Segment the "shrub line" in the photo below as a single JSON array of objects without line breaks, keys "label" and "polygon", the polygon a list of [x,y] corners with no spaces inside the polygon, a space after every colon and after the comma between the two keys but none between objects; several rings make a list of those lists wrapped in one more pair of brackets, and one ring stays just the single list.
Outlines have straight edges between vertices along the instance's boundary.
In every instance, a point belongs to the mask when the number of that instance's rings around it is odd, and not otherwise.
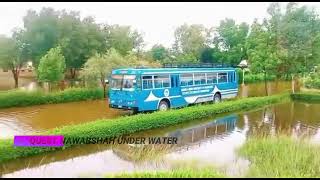
[{"label": "shrub line", "polygon": [[291,98],[294,100],[308,102],[320,102],[320,93],[310,93],[312,92],[305,93],[301,92],[299,93],[291,94]]},{"label": "shrub line", "polygon": [[50,93],[45,93],[41,91],[35,91],[27,92],[29,91],[18,90],[6,92],[0,92],[0,108],[18,107],[22,107],[36,105],[49,104],[53,104],[70,102],[87,100],[102,99],[103,97],[103,90],[97,88],[93,89],[85,88],[70,88],[63,91],[54,92]]}]

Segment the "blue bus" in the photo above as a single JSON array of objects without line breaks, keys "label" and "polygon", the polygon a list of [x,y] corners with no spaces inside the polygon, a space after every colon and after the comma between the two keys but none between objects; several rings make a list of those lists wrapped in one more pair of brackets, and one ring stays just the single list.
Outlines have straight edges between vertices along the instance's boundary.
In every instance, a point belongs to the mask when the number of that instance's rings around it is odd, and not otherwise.
[{"label": "blue bus", "polygon": [[237,97],[238,91],[238,78],[235,68],[230,67],[216,68],[201,68],[138,68],[118,69],[112,70],[111,76],[109,82],[109,107],[114,108],[132,110],[135,112],[161,110],[166,110],[170,108],[178,108],[192,104],[212,101],[216,103],[224,99]]}]

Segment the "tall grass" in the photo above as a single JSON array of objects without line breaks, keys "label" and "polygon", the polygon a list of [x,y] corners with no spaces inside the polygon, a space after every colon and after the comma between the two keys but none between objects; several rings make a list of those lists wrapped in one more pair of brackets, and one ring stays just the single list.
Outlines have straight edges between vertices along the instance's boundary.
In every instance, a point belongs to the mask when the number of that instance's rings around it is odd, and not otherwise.
[{"label": "tall grass", "polygon": [[79,101],[93,99],[99,99],[103,98],[103,91],[100,89],[75,88],[74,88],[70,88],[63,91],[54,92],[50,93],[45,93],[41,91],[30,91],[32,92],[27,91],[19,90],[3,92],[0,92],[0,108],[19,107],[35,105],[48,104],[62,103],[75,101]]},{"label": "tall grass", "polygon": [[156,170],[152,171],[150,170],[142,171],[126,172],[111,174],[107,174],[106,177],[115,178],[125,178],[123,177],[130,178],[216,178],[220,177],[221,178],[225,177],[225,176],[222,172],[218,171],[216,167],[211,164],[205,163],[201,163],[200,161],[196,160],[182,160],[178,161],[174,161],[170,163],[170,167],[166,170]]},{"label": "tall grass", "polygon": [[[233,101],[229,101],[218,104],[201,105],[163,112],[157,112],[149,114],[140,114],[132,116],[122,117],[112,120],[103,119],[78,125],[67,126],[48,131],[46,134],[50,134],[63,135],[68,138],[87,137],[118,137],[122,135],[126,135],[145,130],[164,127],[194,120],[211,117],[218,114],[223,113],[256,108],[275,103],[282,102],[286,100],[290,100],[289,94],[278,95],[265,97],[256,97],[241,99]],[[10,139],[0,141],[0,162],[41,153],[59,149],[62,148],[46,148],[14,147],[13,145],[13,141]],[[71,145],[64,146],[64,148],[70,147]]]},{"label": "tall grass", "polygon": [[179,169],[156,171],[152,171],[138,172],[128,173],[112,174],[105,176],[108,178],[218,178],[218,177],[222,178],[225,176],[214,170],[209,168],[198,170],[190,168],[182,168],[184,169]]},{"label": "tall grass", "polygon": [[320,177],[320,147],[315,145],[310,144],[302,140],[296,141],[286,136],[280,136],[275,138],[269,137],[253,137],[248,140],[243,147],[240,147],[239,154],[248,158],[251,162],[250,168],[247,177],[269,177],[273,178],[288,177]]}]

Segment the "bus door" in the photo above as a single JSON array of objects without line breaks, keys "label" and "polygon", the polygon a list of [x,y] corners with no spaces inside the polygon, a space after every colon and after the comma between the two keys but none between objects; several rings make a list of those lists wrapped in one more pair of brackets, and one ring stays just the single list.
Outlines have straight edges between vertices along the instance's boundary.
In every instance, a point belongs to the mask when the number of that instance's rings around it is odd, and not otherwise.
[{"label": "bus door", "polygon": [[234,74],[236,73],[232,72],[229,72],[228,75],[228,82],[232,82],[231,83],[235,82],[235,78]]},{"label": "bus door", "polygon": [[181,92],[180,87],[178,83],[179,83],[179,75],[175,74],[171,74],[170,77],[171,81],[171,85],[170,96],[177,96],[181,95]]}]

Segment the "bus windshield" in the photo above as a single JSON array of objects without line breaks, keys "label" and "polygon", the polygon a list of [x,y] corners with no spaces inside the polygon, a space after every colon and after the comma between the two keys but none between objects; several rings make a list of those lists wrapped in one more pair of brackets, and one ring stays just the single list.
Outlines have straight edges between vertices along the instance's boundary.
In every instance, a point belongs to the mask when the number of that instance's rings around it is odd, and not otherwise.
[{"label": "bus windshield", "polygon": [[112,89],[121,90],[132,90],[134,87],[135,79],[135,75],[112,75],[111,78],[111,87]]}]

